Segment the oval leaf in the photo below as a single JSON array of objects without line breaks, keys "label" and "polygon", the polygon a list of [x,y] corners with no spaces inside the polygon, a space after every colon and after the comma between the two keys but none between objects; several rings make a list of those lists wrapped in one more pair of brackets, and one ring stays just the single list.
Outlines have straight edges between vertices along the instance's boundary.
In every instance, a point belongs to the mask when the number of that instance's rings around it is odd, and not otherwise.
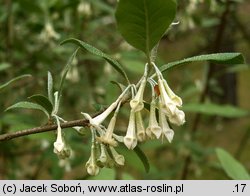
[{"label": "oval leaf", "polygon": [[77,39],[71,38],[70,39],[64,40],[61,44],[61,45],[67,43],[73,43],[77,45],[91,53],[101,57],[104,59],[125,78],[128,83],[129,83],[128,77],[127,76],[121,65],[115,60],[108,55],[103,52],[100,50],[88,44],[87,43]]},{"label": "oval leaf", "polygon": [[249,112],[246,110],[230,105],[219,105],[211,103],[200,104],[198,103],[190,103],[184,105],[183,108],[184,111],[191,112],[199,113],[207,115],[214,115],[231,118],[243,117],[249,115]]},{"label": "oval leaf", "polygon": [[5,111],[12,109],[19,108],[32,109],[39,110],[45,113],[48,118],[49,118],[49,115],[45,108],[42,107],[42,106],[35,103],[29,102],[19,102],[7,108]]},{"label": "oval leaf", "polygon": [[229,177],[235,180],[249,180],[250,178],[249,174],[248,173],[242,164],[232,157],[229,153],[224,150],[220,148],[217,148],[216,150],[216,154],[222,166],[222,167],[226,173]]},{"label": "oval leaf", "polygon": [[51,114],[53,109],[53,105],[52,104],[48,98],[42,95],[38,94],[34,95],[30,97],[29,98],[35,102],[40,105],[44,108],[45,108],[48,113]]},{"label": "oval leaf", "polygon": [[176,0],[119,0],[119,1],[115,15],[117,23],[118,29],[121,33],[125,40],[130,44],[136,48],[144,52],[149,57],[151,51],[154,47],[157,44],[172,22],[175,16],[176,12]]},{"label": "oval leaf", "polygon": [[184,59],[184,60],[177,61],[166,64],[160,67],[160,71],[163,72],[167,70],[176,66],[188,63],[203,61],[208,61],[213,62],[217,64],[243,64],[244,62],[244,58],[241,53],[215,53],[217,54],[212,54],[196,56]]}]

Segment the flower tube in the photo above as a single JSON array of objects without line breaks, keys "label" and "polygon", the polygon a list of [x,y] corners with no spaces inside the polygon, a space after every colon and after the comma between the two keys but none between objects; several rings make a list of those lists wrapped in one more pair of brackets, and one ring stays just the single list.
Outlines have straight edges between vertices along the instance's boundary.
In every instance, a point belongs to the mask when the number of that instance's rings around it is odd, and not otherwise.
[{"label": "flower tube", "polygon": [[116,141],[115,141],[113,137],[113,133],[116,121],[116,115],[114,115],[111,119],[107,129],[104,135],[100,137],[97,137],[97,140],[105,144],[107,144],[115,147],[116,146],[118,145]]},{"label": "flower tube", "polygon": [[167,83],[165,79],[163,79],[163,84],[170,98],[177,106],[181,107],[182,105],[182,99],[174,93]]},{"label": "flower tube", "polygon": [[146,132],[147,136],[151,138],[152,136],[152,132],[158,140],[161,135],[162,131],[162,130],[160,126],[159,126],[157,121],[155,109],[156,109],[156,101],[154,100],[153,99],[150,105],[150,109],[149,124],[146,130]]},{"label": "flower tube", "polygon": [[160,100],[162,103],[162,108],[165,114],[166,112],[167,116],[175,114],[174,113],[176,108],[176,104],[172,101],[168,94],[166,90],[162,79],[158,79],[158,83],[160,94]]},{"label": "flower tube", "polygon": [[135,115],[136,123],[137,137],[140,142],[145,141],[146,139],[146,134],[142,118],[141,113],[142,112],[136,112]]},{"label": "flower tube", "polygon": [[125,162],[125,160],[124,156],[118,153],[115,149],[116,148],[110,147],[110,150],[114,159],[117,164],[123,166]]},{"label": "flower tube", "polygon": [[162,134],[162,138],[164,134],[165,136],[170,143],[172,142],[174,136],[174,132],[169,126],[165,115],[163,111],[162,103],[160,101],[159,104],[159,123],[162,129],[162,133],[161,136]]},{"label": "flower tube", "polygon": [[137,144],[136,130],[135,117],[135,112],[132,110],[131,109],[130,115],[129,122],[127,130],[126,135],[124,138],[124,143],[127,147],[129,149],[133,150]]},{"label": "flower tube", "polygon": [[62,137],[62,132],[59,120],[60,119],[56,118],[57,124],[57,138],[55,143],[54,141],[54,151],[55,153],[59,153],[64,149],[65,145],[65,144]]},{"label": "flower tube", "polygon": [[135,111],[136,112],[137,112],[143,109],[144,108],[143,97],[144,91],[146,84],[146,77],[143,77],[142,81],[141,82],[140,86],[135,96],[130,102],[131,109]]},{"label": "flower tube", "polygon": [[96,160],[96,154],[95,150],[96,151],[94,143],[93,143],[91,147],[91,155],[85,166],[87,169],[88,174],[92,175],[96,175],[98,174],[100,169],[99,168],[97,165]]}]

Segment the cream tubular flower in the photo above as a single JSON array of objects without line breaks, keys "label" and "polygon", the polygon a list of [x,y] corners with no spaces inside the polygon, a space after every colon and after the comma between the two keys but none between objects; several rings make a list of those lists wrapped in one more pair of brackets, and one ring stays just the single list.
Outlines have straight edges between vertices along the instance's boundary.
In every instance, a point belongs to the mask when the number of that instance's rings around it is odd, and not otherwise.
[{"label": "cream tubular flower", "polygon": [[162,129],[162,136],[165,135],[165,136],[170,143],[172,142],[174,136],[174,132],[169,126],[165,115],[163,111],[162,104],[163,103],[159,102],[159,123]]},{"label": "cream tubular flower", "polygon": [[136,123],[137,137],[140,142],[145,141],[146,139],[146,134],[142,118],[141,113],[142,112],[136,112],[135,115]]},{"label": "cream tubular flower", "polygon": [[127,130],[126,135],[124,138],[124,143],[127,147],[129,149],[133,150],[137,144],[136,130],[135,117],[135,112],[132,110],[131,109],[130,115],[129,122]]},{"label": "cream tubular flower", "polygon": [[150,105],[150,109],[149,124],[146,130],[146,134],[151,138],[152,136],[152,132],[158,140],[161,135],[162,131],[162,130],[160,126],[158,124],[155,111],[156,105],[155,99],[154,101],[153,99]]},{"label": "cream tubular flower", "polygon": [[173,115],[169,116],[169,121],[174,124],[178,126],[183,125],[185,122],[185,113],[181,110],[180,110],[177,108],[176,107],[175,113]]},{"label": "cream tubular flower", "polygon": [[91,155],[85,166],[87,169],[88,174],[93,175],[97,175],[99,172],[99,168],[96,163],[96,157],[95,146],[96,145],[92,144],[91,149]]},{"label": "cream tubular flower", "polygon": [[101,146],[101,153],[99,158],[100,162],[105,163],[107,160],[107,156],[106,152],[107,154],[104,144],[100,144]]},{"label": "cream tubular flower", "polygon": [[91,124],[93,123],[95,125],[100,125],[109,115],[116,107],[118,103],[116,100],[115,102],[114,102],[103,112],[99,115],[97,116],[92,119],[92,123]]},{"label": "cream tubular flower", "polygon": [[176,105],[169,96],[165,88],[164,83],[162,79],[158,79],[158,82],[160,94],[160,101],[161,101],[163,105],[162,105],[164,112],[168,115],[166,116],[172,115],[174,114],[176,107]]},{"label": "cream tubular flower", "polygon": [[100,144],[101,148],[101,153],[98,159],[98,161],[100,161],[103,166],[110,168],[114,167],[114,162],[116,162],[112,159],[107,151],[106,146],[104,144]]},{"label": "cream tubular flower", "polygon": [[182,105],[182,99],[174,93],[167,83],[165,79],[164,78],[163,83],[165,88],[170,98],[176,105],[177,106],[181,107]]},{"label": "cream tubular flower", "polygon": [[145,76],[143,76],[143,78],[141,82],[140,86],[135,96],[130,102],[131,109],[135,111],[136,112],[137,112],[143,109],[144,108],[143,97],[144,91],[146,84],[147,81]]},{"label": "cream tubular flower", "polygon": [[115,147],[116,146],[118,145],[116,141],[115,141],[113,137],[113,133],[116,121],[116,115],[114,115],[111,119],[107,129],[104,135],[100,137],[97,138],[97,140],[105,144],[107,144]]},{"label": "cream tubular flower", "polygon": [[64,149],[65,145],[65,144],[62,137],[62,132],[59,120],[60,119],[56,118],[58,128],[57,126],[57,138],[55,143],[54,141],[54,151],[55,153],[59,153]]},{"label": "cream tubular flower", "polygon": [[82,113],[87,120],[89,120],[89,122],[92,126],[97,128],[101,126],[100,125],[109,115],[117,106],[123,98],[128,89],[132,88],[130,87],[132,86],[128,86],[117,99],[117,100],[110,105],[106,110],[97,116],[93,118],[89,115],[90,114],[84,113],[82,111]]},{"label": "cream tubular flower", "polygon": [[123,166],[125,162],[125,159],[123,155],[121,155],[118,153],[117,152],[113,147],[110,147],[110,150],[114,159],[117,164]]}]

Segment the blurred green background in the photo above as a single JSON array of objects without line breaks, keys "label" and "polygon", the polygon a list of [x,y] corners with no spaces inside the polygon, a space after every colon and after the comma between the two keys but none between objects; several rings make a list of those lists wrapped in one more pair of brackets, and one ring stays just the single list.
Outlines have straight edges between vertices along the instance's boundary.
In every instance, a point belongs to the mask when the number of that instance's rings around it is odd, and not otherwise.
[{"label": "blurred green background", "polygon": [[[224,110],[222,106],[226,104],[231,105],[241,111],[250,111],[250,72],[247,65],[226,66],[202,63],[194,63],[175,68],[169,71],[165,75],[171,87],[183,100],[185,104],[198,102],[203,88],[204,76],[209,65],[213,73],[209,81],[206,103],[213,103],[219,107],[209,113],[202,111],[196,128],[195,135],[192,131],[197,115],[197,105],[186,112],[186,124],[181,127],[173,127],[175,131],[175,136],[172,144],[155,140],[146,142],[140,146],[148,157],[151,168],[149,172],[145,172],[142,163],[134,153],[123,148],[117,150],[124,155],[126,160],[125,166],[112,169],[103,169],[97,177],[90,177],[87,173],[84,166],[90,155],[90,135],[88,130],[83,137],[72,129],[65,130],[67,141],[74,152],[69,160],[59,160],[53,152],[54,132],[50,132],[28,136],[0,143],[0,179],[229,179],[222,169],[213,149],[220,147],[226,150],[240,162],[250,171],[250,126],[249,115],[237,116],[234,112],[226,111],[221,111],[222,115],[218,114],[218,110]],[[62,40],[72,37],[83,40],[108,53],[120,62],[125,68],[131,80],[137,82],[144,70],[145,59],[142,53],[134,49],[125,42],[117,30],[114,17],[117,0],[0,0],[0,86],[18,75],[29,74],[33,76],[21,80],[0,91],[0,134],[34,127],[46,124],[46,118],[36,111],[26,110],[12,110],[4,112],[7,107],[19,101],[23,101],[33,94],[46,94],[47,71],[51,72],[58,88],[63,67],[76,47],[73,45],[58,45]],[[171,61],[178,60],[196,55],[220,52],[240,52],[244,55],[246,62],[250,62],[250,1],[233,0],[189,0],[183,1],[179,0],[177,16],[175,20],[178,24],[172,26],[168,33],[160,42],[158,56],[156,61],[159,66]],[[88,112],[92,114],[111,103],[119,93],[119,89],[109,81],[124,82],[122,78],[103,60],[84,51],[79,52],[72,68],[68,74],[63,93],[62,102],[59,113],[66,120],[82,119],[80,112]],[[128,121],[129,108],[125,107],[119,115],[117,129],[125,132]],[[222,114],[228,112],[232,118],[227,118]],[[204,105],[205,111],[210,110],[209,106]]]}]

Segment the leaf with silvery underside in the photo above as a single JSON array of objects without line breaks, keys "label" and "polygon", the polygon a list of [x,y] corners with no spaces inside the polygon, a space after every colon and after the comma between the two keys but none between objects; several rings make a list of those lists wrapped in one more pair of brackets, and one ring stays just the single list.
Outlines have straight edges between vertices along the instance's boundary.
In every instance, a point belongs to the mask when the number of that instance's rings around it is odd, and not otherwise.
[{"label": "leaf with silvery underside", "polygon": [[48,74],[47,87],[49,101],[52,103],[53,106],[53,79],[52,75],[48,70]]},{"label": "leaf with silvery underside", "polygon": [[218,64],[226,64],[230,65],[237,64],[243,64],[244,62],[244,58],[241,53],[218,53],[214,54],[211,54],[196,56],[184,59],[184,60],[177,61],[166,64],[159,67],[160,71],[163,72],[171,68],[185,64],[195,62],[203,61],[207,61],[212,62]]},{"label": "leaf with silvery underside", "polygon": [[46,109],[40,105],[35,103],[23,101],[24,102],[19,102],[9,107],[4,111],[7,111],[13,109],[19,108],[30,109],[40,110],[41,111],[49,118],[49,115]]},{"label": "leaf with silvery underside", "polygon": [[117,61],[106,54],[100,50],[89,44],[80,40],[72,38],[65,40],[61,43],[61,45],[67,43],[71,43],[75,44],[79,46],[83,49],[86,50],[91,53],[101,57],[104,59],[117,71],[126,79],[127,83],[130,83],[128,78],[127,75],[122,67],[118,61]]}]

